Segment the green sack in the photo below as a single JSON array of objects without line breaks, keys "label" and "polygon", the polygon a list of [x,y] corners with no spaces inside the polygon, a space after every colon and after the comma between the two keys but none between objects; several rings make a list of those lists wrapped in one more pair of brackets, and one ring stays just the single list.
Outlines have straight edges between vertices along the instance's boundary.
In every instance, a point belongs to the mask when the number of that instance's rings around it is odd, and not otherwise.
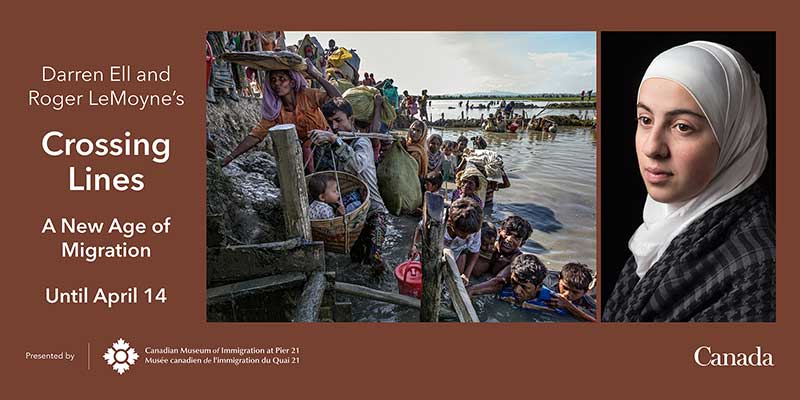
[{"label": "green sack", "polygon": [[398,216],[404,212],[411,212],[422,206],[422,199],[421,185],[417,174],[419,168],[417,161],[413,159],[403,147],[400,141],[395,141],[391,148],[387,150],[382,161],[378,166],[377,173],[380,194],[389,212]]},{"label": "green sack", "polygon": [[329,79],[329,82],[335,87],[338,89],[341,94],[354,87],[352,83],[345,79]]},{"label": "green sack", "polygon": [[[350,89],[344,92],[343,96],[351,105],[353,109],[353,116],[359,121],[368,123],[372,121],[374,108],[374,95],[381,93],[379,89],[373,87],[361,85]],[[385,98],[381,108],[382,110],[381,119],[387,126],[391,127],[397,116],[393,105]]]}]

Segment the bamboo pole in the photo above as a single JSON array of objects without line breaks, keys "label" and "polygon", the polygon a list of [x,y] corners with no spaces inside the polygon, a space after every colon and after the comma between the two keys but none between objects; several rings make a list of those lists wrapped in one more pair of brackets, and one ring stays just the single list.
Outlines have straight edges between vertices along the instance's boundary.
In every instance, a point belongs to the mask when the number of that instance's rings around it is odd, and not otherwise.
[{"label": "bamboo pole", "polygon": [[304,171],[302,154],[295,127],[291,124],[279,124],[269,130],[272,139],[284,209],[284,219],[288,237],[300,237],[307,240],[311,240],[311,229],[308,211],[308,197]]},{"label": "bamboo pole", "polygon": [[[367,287],[349,283],[341,282],[335,282],[334,288],[336,292],[370,299],[403,306],[419,309],[421,304],[420,300],[415,298],[395,293],[387,292]],[[439,313],[440,317],[453,320],[458,319],[457,314],[450,310],[440,307]]]},{"label": "bamboo pole", "polygon": [[343,282],[335,282],[334,287],[337,292],[348,294],[371,299],[408,307],[416,308],[420,308],[420,301],[415,298],[395,293],[387,292],[359,285]]},{"label": "bamboo pole", "polygon": [[461,322],[480,322],[470,298],[460,276],[456,262],[450,249],[444,249],[444,280],[447,285],[454,308]]},{"label": "bamboo pole", "polygon": [[343,132],[341,131],[336,134],[344,140],[355,138],[359,138],[363,137],[372,139],[372,138],[381,140],[392,141],[396,140],[395,137],[390,134],[379,133],[373,132]]},{"label": "bamboo pole", "polygon": [[444,219],[444,199],[438,194],[426,192],[423,207],[423,223],[421,257],[423,285],[421,301],[420,322],[438,322],[442,284],[441,261],[444,238],[444,232],[446,225]]}]

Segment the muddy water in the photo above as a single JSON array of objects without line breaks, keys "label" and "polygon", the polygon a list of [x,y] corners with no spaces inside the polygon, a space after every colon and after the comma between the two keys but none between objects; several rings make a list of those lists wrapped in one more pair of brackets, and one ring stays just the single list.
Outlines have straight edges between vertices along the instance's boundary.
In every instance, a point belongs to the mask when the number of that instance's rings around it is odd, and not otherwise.
[{"label": "muddy water", "polygon": [[[594,131],[587,128],[560,127],[558,134],[531,134],[485,133],[490,149],[502,155],[512,187],[496,192],[494,212],[490,217],[493,221],[499,221],[509,215],[519,215],[528,220],[534,228],[532,236],[523,246],[523,251],[537,254],[551,271],[558,271],[566,262],[580,261],[596,269],[596,195],[596,142]],[[517,309],[491,296],[487,295],[472,299],[481,321],[567,321],[572,319],[548,312],[539,312]],[[399,306],[347,296],[341,296],[353,302],[353,316],[355,321],[418,321],[419,311]],[[384,251],[384,258],[387,264],[393,267],[404,261],[417,219],[391,216]],[[359,266],[349,264],[343,256],[329,256],[329,266],[337,265],[337,280],[355,283],[397,293],[397,285],[392,271],[388,270],[381,276],[373,276]],[[446,140],[454,140],[462,133],[469,137],[484,133],[477,130],[463,129],[432,129],[431,132],[442,134]],[[474,283],[488,277],[473,280]]]}]

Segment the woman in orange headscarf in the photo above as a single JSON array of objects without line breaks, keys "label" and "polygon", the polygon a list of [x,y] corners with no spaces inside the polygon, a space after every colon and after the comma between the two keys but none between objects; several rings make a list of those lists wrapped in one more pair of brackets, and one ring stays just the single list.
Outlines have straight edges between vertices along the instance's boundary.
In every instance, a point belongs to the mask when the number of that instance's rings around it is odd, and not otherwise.
[{"label": "woman in orange headscarf", "polygon": [[409,128],[407,139],[403,143],[407,151],[418,163],[418,176],[422,179],[424,179],[427,173],[428,160],[427,139],[427,126],[422,120],[415,120]]}]

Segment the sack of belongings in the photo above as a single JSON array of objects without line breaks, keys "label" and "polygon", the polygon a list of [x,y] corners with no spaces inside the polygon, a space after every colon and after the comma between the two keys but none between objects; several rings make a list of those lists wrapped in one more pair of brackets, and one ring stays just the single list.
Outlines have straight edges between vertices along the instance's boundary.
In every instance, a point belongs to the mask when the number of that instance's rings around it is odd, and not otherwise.
[{"label": "sack of belongings", "polygon": [[422,194],[419,179],[417,175],[418,167],[417,161],[413,159],[403,147],[400,141],[395,141],[391,148],[387,150],[382,161],[378,166],[377,173],[380,193],[389,212],[395,215],[399,215],[404,212],[412,212],[422,205]]},{"label": "sack of belongings", "polygon": [[343,93],[352,88],[355,87],[351,82],[346,79],[341,78],[335,79],[337,78],[333,78],[329,79],[329,81],[332,85],[338,89],[340,93]]},{"label": "sack of belongings", "polygon": [[352,58],[352,54],[346,49],[341,47],[331,53],[328,58],[328,65],[335,68],[340,68],[344,64],[345,60]]},{"label": "sack of belongings", "polygon": [[467,148],[464,152],[462,156],[464,158],[470,163],[474,165],[485,173],[486,179],[498,182],[502,182],[503,159],[497,152],[488,150],[472,149]]},{"label": "sack of belongings", "polygon": [[[351,105],[353,109],[353,115],[356,120],[363,122],[371,122],[373,117],[374,107],[374,96],[381,93],[379,89],[364,85],[351,88],[344,92],[343,96]],[[397,116],[393,104],[384,99],[381,109],[381,119],[387,126],[391,126]]]},{"label": "sack of belongings", "polygon": [[325,72],[330,76],[340,76],[351,81],[358,79],[358,71],[360,64],[360,58],[355,52],[355,50],[348,50],[344,48],[339,48],[328,56],[328,68]]}]

